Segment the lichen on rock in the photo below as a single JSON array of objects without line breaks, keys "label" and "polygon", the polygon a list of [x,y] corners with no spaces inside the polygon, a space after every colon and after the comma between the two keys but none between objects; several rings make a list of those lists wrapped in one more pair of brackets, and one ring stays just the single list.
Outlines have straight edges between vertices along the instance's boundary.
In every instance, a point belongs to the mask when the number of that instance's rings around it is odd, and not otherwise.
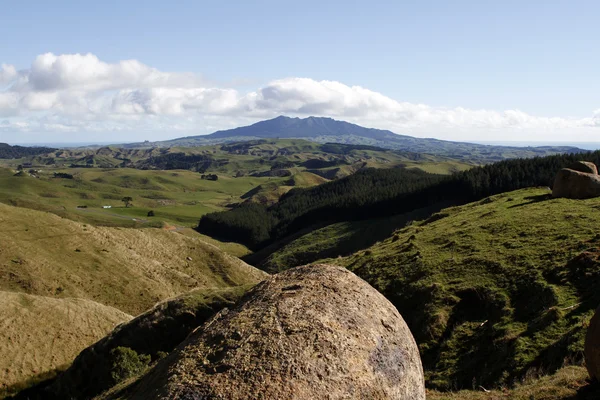
[{"label": "lichen on rock", "polygon": [[388,399],[425,400],[425,393],[422,366],[417,346],[410,331],[395,307],[382,295],[364,281],[344,268],[328,265],[310,265],[291,269],[271,277],[254,288],[230,311],[222,311],[194,332],[173,352],[136,383],[126,390],[126,397],[132,399],[245,399],[252,398],[275,399]]}]

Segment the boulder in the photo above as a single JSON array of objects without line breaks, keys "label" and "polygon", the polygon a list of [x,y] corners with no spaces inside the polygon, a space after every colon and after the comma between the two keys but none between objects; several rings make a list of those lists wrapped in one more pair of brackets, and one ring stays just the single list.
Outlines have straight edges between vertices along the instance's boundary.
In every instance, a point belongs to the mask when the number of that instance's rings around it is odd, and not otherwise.
[{"label": "boulder", "polygon": [[582,172],[566,168],[559,171],[554,181],[553,192],[552,191],[553,197],[562,197],[574,199],[583,199],[596,197],[600,196],[600,176],[596,174]]},{"label": "boulder", "polygon": [[584,350],[586,365],[588,371],[592,380],[600,381],[600,306],[591,320],[586,334]]},{"label": "boulder", "polygon": [[580,161],[578,161],[568,166],[568,169],[574,170],[576,171],[598,175],[598,171],[597,167],[594,163],[590,162]]},{"label": "boulder", "polygon": [[410,331],[395,307],[382,295],[364,281],[344,268],[328,265],[313,265],[294,268],[271,277],[253,289],[231,311],[223,310],[193,333],[173,352],[134,384],[118,395],[131,399],[381,399],[425,400],[423,371],[417,346]]}]

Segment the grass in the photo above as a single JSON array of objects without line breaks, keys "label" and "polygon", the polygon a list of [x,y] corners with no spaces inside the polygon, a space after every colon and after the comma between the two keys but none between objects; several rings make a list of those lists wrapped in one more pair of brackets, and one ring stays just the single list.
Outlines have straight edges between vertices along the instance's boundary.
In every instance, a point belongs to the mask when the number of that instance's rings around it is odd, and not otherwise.
[{"label": "grass", "polygon": [[56,370],[64,369],[64,365],[69,365],[75,356],[82,350],[107,334],[118,324],[128,321],[133,317],[118,310],[89,300],[68,298],[53,298],[0,291],[0,368],[0,398],[12,394],[26,386],[34,385],[38,380],[46,378]]},{"label": "grass", "polygon": [[286,238],[244,258],[247,262],[271,273],[275,273],[293,267],[303,265],[326,258],[331,258],[351,255],[355,252],[369,247],[379,241],[386,239],[397,229],[404,226],[412,220],[422,218],[442,207],[441,206],[419,209],[412,212],[391,217],[359,221],[350,221],[332,224],[319,229],[311,230],[307,233],[303,231]]},{"label": "grass", "polygon": [[385,240],[348,257],[325,261],[346,266],[373,285],[395,304],[409,325],[420,347],[428,386],[444,390],[452,390],[482,386],[489,388],[509,386],[525,378],[545,375],[556,371],[565,365],[582,363],[584,329],[600,300],[596,285],[600,283],[599,268],[592,270],[568,262],[585,250],[598,248],[600,239],[596,229],[600,222],[600,199],[583,200],[551,199],[546,189],[530,189],[498,195],[480,202],[443,210],[429,219],[401,229]]},{"label": "grass", "polygon": [[[248,177],[234,178],[223,176],[217,181],[200,180],[200,174],[189,171],[148,171],[132,169],[95,169],[91,168],[55,169],[42,169],[37,178],[29,176],[13,176],[15,172],[7,168],[0,168],[0,202],[7,204],[52,212],[72,219],[97,225],[139,227],[165,223],[189,227],[194,226],[202,215],[209,212],[224,210],[229,203],[239,201],[239,197],[268,178],[258,178]],[[61,179],[52,177],[54,172],[63,172],[73,174],[76,179]],[[121,199],[127,196],[133,197],[133,207],[125,207]],[[155,211],[155,217],[146,217],[149,210]],[[112,206],[105,210],[103,206]]]},{"label": "grass", "polygon": [[195,288],[225,287],[256,282],[263,276],[261,272],[226,254],[212,244],[204,242],[197,237],[180,234],[163,229],[140,229],[96,227],[62,218],[52,214],[0,204],[0,241],[2,248],[0,255],[0,290],[54,297],[77,297],[95,301],[134,315],[146,310],[158,301],[180,294]]},{"label": "grass", "polygon": [[559,370],[555,374],[543,377],[532,381],[519,384],[514,388],[500,390],[484,391],[485,388],[478,388],[478,390],[465,390],[457,392],[446,392],[428,391],[427,396],[428,400],[502,400],[506,399],[517,400],[592,400],[600,398],[600,388],[596,385],[589,384],[587,371],[584,367],[574,366],[569,366]]},{"label": "grass", "polygon": [[[343,154],[324,152],[319,144],[297,139],[282,139],[233,144],[195,147],[175,147],[168,149],[119,149],[113,146],[96,149],[79,149],[63,150],[27,159],[0,160],[0,189],[0,203],[52,212],[76,220],[98,225],[133,227],[159,226],[163,223],[187,227],[195,226],[201,216],[210,212],[223,210],[245,199],[241,196],[254,189],[259,192],[250,200],[271,204],[292,187],[308,187],[351,174],[364,167],[385,168],[401,167],[420,168],[431,172],[448,173],[469,168],[471,164],[429,155],[418,156],[393,151],[353,150]],[[201,180],[199,173],[186,170],[143,170],[131,168],[117,168],[126,158],[139,167],[153,167],[152,163],[146,165],[138,164],[168,153],[209,156],[216,161],[206,172],[219,175],[218,181]],[[294,175],[290,177],[252,177],[251,173],[278,169],[277,163],[294,166],[286,168]],[[308,160],[337,163],[337,166],[310,170],[303,166]],[[21,177],[14,176],[17,165],[31,162],[37,172],[33,178],[28,172],[31,167],[26,167]],[[121,200],[125,196],[133,197],[133,207],[125,207]],[[75,179],[54,178],[54,173],[72,174]],[[90,168],[69,168],[71,164],[92,167]],[[146,217],[149,210],[155,211],[155,217]],[[111,210],[102,207],[111,206]]]},{"label": "grass", "polygon": [[252,285],[235,287],[200,289],[189,292],[161,303],[132,320],[120,326],[104,338],[81,353],[69,369],[52,382],[48,391],[40,394],[53,395],[57,398],[89,398],[111,388],[115,383],[111,376],[113,361],[112,352],[119,347],[125,347],[139,354],[148,355],[152,361],[156,361],[171,351],[193,331],[220,310],[235,303]]},{"label": "grass", "polygon": [[[32,385],[51,376],[52,372],[69,364],[79,352],[106,334],[116,325],[150,308],[158,302],[194,290],[201,290],[178,300],[183,305],[178,308],[184,320],[190,309],[200,310],[202,305],[221,297],[219,293],[235,286],[253,284],[264,278],[265,274],[220,250],[212,239],[206,242],[186,231],[179,233],[163,229],[141,229],[98,227],[69,220],[50,213],[0,204],[0,348],[0,393],[8,394]],[[227,244],[233,252],[244,253],[243,246]],[[187,325],[180,324],[177,329]]]}]

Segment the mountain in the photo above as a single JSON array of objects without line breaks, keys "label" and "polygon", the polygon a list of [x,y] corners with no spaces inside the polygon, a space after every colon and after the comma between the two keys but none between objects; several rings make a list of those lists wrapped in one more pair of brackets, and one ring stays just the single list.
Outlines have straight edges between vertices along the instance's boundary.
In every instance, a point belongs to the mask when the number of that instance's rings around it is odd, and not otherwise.
[{"label": "mountain", "polygon": [[581,152],[586,151],[575,147],[564,146],[518,147],[485,145],[441,140],[430,138],[418,138],[397,134],[388,130],[383,130],[363,127],[355,124],[323,117],[293,118],[280,116],[270,120],[261,121],[251,125],[227,130],[218,131],[211,134],[179,138],[166,141],[135,143],[122,146],[131,148],[142,147],[162,147],[197,146],[247,140],[285,138],[301,138],[320,143],[338,143],[377,146],[390,149],[447,156],[457,159],[466,160],[482,163],[492,162],[510,158],[521,158],[571,152]]}]

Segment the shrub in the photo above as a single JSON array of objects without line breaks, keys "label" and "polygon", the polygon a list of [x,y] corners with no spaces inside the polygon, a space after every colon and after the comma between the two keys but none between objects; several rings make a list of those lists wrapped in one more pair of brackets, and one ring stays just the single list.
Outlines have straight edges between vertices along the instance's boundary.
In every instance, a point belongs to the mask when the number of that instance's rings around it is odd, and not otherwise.
[{"label": "shrub", "polygon": [[111,376],[115,383],[117,383],[129,378],[136,376],[143,372],[148,366],[151,360],[150,355],[139,354],[130,348],[120,346],[113,349],[110,353],[112,360]]}]

